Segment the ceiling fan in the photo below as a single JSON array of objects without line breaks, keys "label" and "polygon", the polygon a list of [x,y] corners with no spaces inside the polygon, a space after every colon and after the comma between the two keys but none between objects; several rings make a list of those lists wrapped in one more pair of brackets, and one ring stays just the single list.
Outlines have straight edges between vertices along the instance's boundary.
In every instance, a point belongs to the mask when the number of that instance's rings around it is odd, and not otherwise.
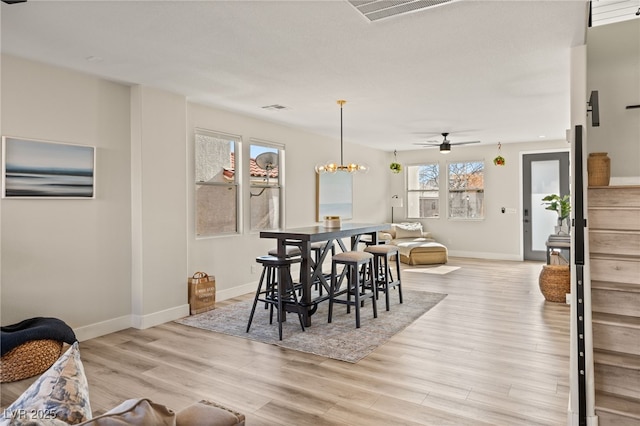
[{"label": "ceiling fan", "polygon": [[444,132],[440,134],[444,137],[442,142],[436,141],[428,141],[421,143],[415,143],[415,145],[419,145],[427,147],[430,146],[435,146],[439,145],[440,151],[441,153],[446,154],[451,151],[451,145],[462,145],[467,144],[480,143],[480,141],[453,142],[449,141],[446,137],[450,134],[448,132]]}]

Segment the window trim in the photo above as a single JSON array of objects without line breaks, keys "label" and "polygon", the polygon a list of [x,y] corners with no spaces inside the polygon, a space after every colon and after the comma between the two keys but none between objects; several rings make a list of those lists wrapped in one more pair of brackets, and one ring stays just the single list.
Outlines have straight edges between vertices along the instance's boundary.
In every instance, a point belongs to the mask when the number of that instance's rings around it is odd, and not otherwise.
[{"label": "window trim", "polygon": [[437,190],[438,196],[438,216],[420,217],[414,217],[409,215],[409,194],[413,192],[423,192],[427,190],[410,189],[409,174],[409,168],[431,165],[438,165],[438,179],[441,183],[441,169],[442,169],[440,161],[436,160],[435,161],[431,161],[408,164],[405,168],[406,169],[405,176],[405,194],[406,200],[403,208],[403,216],[408,219],[423,220],[437,220],[442,218],[441,209],[442,189],[442,185],[440,182]]},{"label": "window trim", "polygon": [[257,145],[278,150],[278,188],[280,192],[279,200],[280,216],[279,227],[283,230],[286,226],[286,217],[285,212],[286,208],[285,183],[286,181],[285,176],[286,172],[285,161],[285,157],[286,145],[281,143],[274,142],[254,137],[250,137],[247,146],[247,159],[246,176],[248,184],[248,189],[242,198],[246,198],[247,208],[249,212],[247,216],[247,228],[250,234],[257,234],[262,231],[258,229],[255,230],[251,229],[250,195],[252,188],[276,188],[276,186],[270,185],[252,185],[251,182],[249,162],[251,158],[250,151],[252,145]]},{"label": "window trim", "polygon": [[[446,206],[447,212],[447,220],[454,221],[477,222],[486,220],[485,207],[485,199],[484,195],[486,192],[485,183],[486,161],[483,159],[479,160],[450,160],[446,162],[446,177],[447,181],[445,191]],[[483,195],[483,202],[482,217],[471,218],[463,217],[451,217],[450,194],[451,194],[450,187],[450,164],[459,164],[460,163],[481,163],[482,167],[483,185],[481,190],[464,190],[467,192],[481,192]]]},{"label": "window trim", "polygon": [[[242,153],[243,145],[243,139],[241,135],[195,127],[193,131],[193,154],[192,163],[194,166],[193,182],[194,186],[194,232],[196,240],[235,236],[243,234],[244,230],[244,224],[242,220],[243,214],[242,190],[244,185],[242,176],[243,168],[243,157]],[[236,226],[236,230],[231,232],[220,232],[210,235],[198,235],[197,231],[198,213],[198,209],[196,203],[196,191],[198,185],[205,186],[218,186],[225,187],[236,186],[236,216],[235,220]],[[221,139],[229,139],[233,141],[234,163],[234,178],[233,182],[198,182],[195,175],[196,159],[197,152],[196,143],[196,139],[198,135]]]}]

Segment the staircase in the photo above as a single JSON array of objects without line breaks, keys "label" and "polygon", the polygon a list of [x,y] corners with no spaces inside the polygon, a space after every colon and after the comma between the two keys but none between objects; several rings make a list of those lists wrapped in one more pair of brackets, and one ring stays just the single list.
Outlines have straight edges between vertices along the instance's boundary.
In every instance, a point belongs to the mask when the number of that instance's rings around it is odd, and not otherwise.
[{"label": "staircase", "polygon": [[590,253],[590,269],[592,296],[595,390],[595,406],[600,426],[614,426],[640,425],[640,186],[613,186],[609,187],[590,187],[588,195],[588,218]]}]

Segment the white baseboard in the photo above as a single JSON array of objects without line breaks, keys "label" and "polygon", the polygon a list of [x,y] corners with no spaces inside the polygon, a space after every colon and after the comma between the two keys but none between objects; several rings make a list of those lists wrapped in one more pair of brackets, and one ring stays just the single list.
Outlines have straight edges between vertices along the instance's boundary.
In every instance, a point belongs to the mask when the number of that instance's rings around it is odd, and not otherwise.
[{"label": "white baseboard", "polygon": [[617,186],[636,185],[640,185],[640,177],[617,177],[611,176],[609,184],[609,186]]},{"label": "white baseboard", "polygon": [[132,319],[131,326],[140,329],[145,329],[181,318],[189,315],[189,304],[186,304],[145,315],[132,315]]},{"label": "white baseboard", "polygon": [[[181,318],[189,315],[189,304],[182,305],[146,315],[127,315],[73,329],[77,339],[81,342],[132,327],[140,329],[145,329]],[[222,290],[216,292],[216,299],[220,301],[254,292],[257,287],[257,281],[239,286],[230,289]]]},{"label": "white baseboard", "polygon": [[476,258],[479,259],[502,260],[517,261],[522,261],[523,259],[522,255],[500,253],[482,252],[471,252],[463,251],[449,250],[447,254],[451,257]]},{"label": "white baseboard", "polygon": [[249,293],[255,293],[257,287],[258,281],[250,283],[224,290],[216,290],[216,300],[219,301],[230,299],[234,297],[240,296]]},{"label": "white baseboard", "polygon": [[131,327],[131,315],[126,315],[120,317],[76,328],[73,329],[77,339],[81,342],[125,329]]}]

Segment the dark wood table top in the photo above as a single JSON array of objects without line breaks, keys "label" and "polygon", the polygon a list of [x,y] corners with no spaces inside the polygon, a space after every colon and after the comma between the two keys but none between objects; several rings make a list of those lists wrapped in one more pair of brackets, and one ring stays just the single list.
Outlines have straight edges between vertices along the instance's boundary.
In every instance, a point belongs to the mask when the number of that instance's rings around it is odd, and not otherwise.
[{"label": "dark wood table top", "polygon": [[260,232],[260,238],[288,239],[313,242],[331,239],[344,238],[366,233],[371,233],[388,229],[392,226],[387,223],[377,224],[361,223],[343,222],[339,228],[328,228],[321,225],[317,225],[305,227],[284,229],[280,230],[269,230]]}]

